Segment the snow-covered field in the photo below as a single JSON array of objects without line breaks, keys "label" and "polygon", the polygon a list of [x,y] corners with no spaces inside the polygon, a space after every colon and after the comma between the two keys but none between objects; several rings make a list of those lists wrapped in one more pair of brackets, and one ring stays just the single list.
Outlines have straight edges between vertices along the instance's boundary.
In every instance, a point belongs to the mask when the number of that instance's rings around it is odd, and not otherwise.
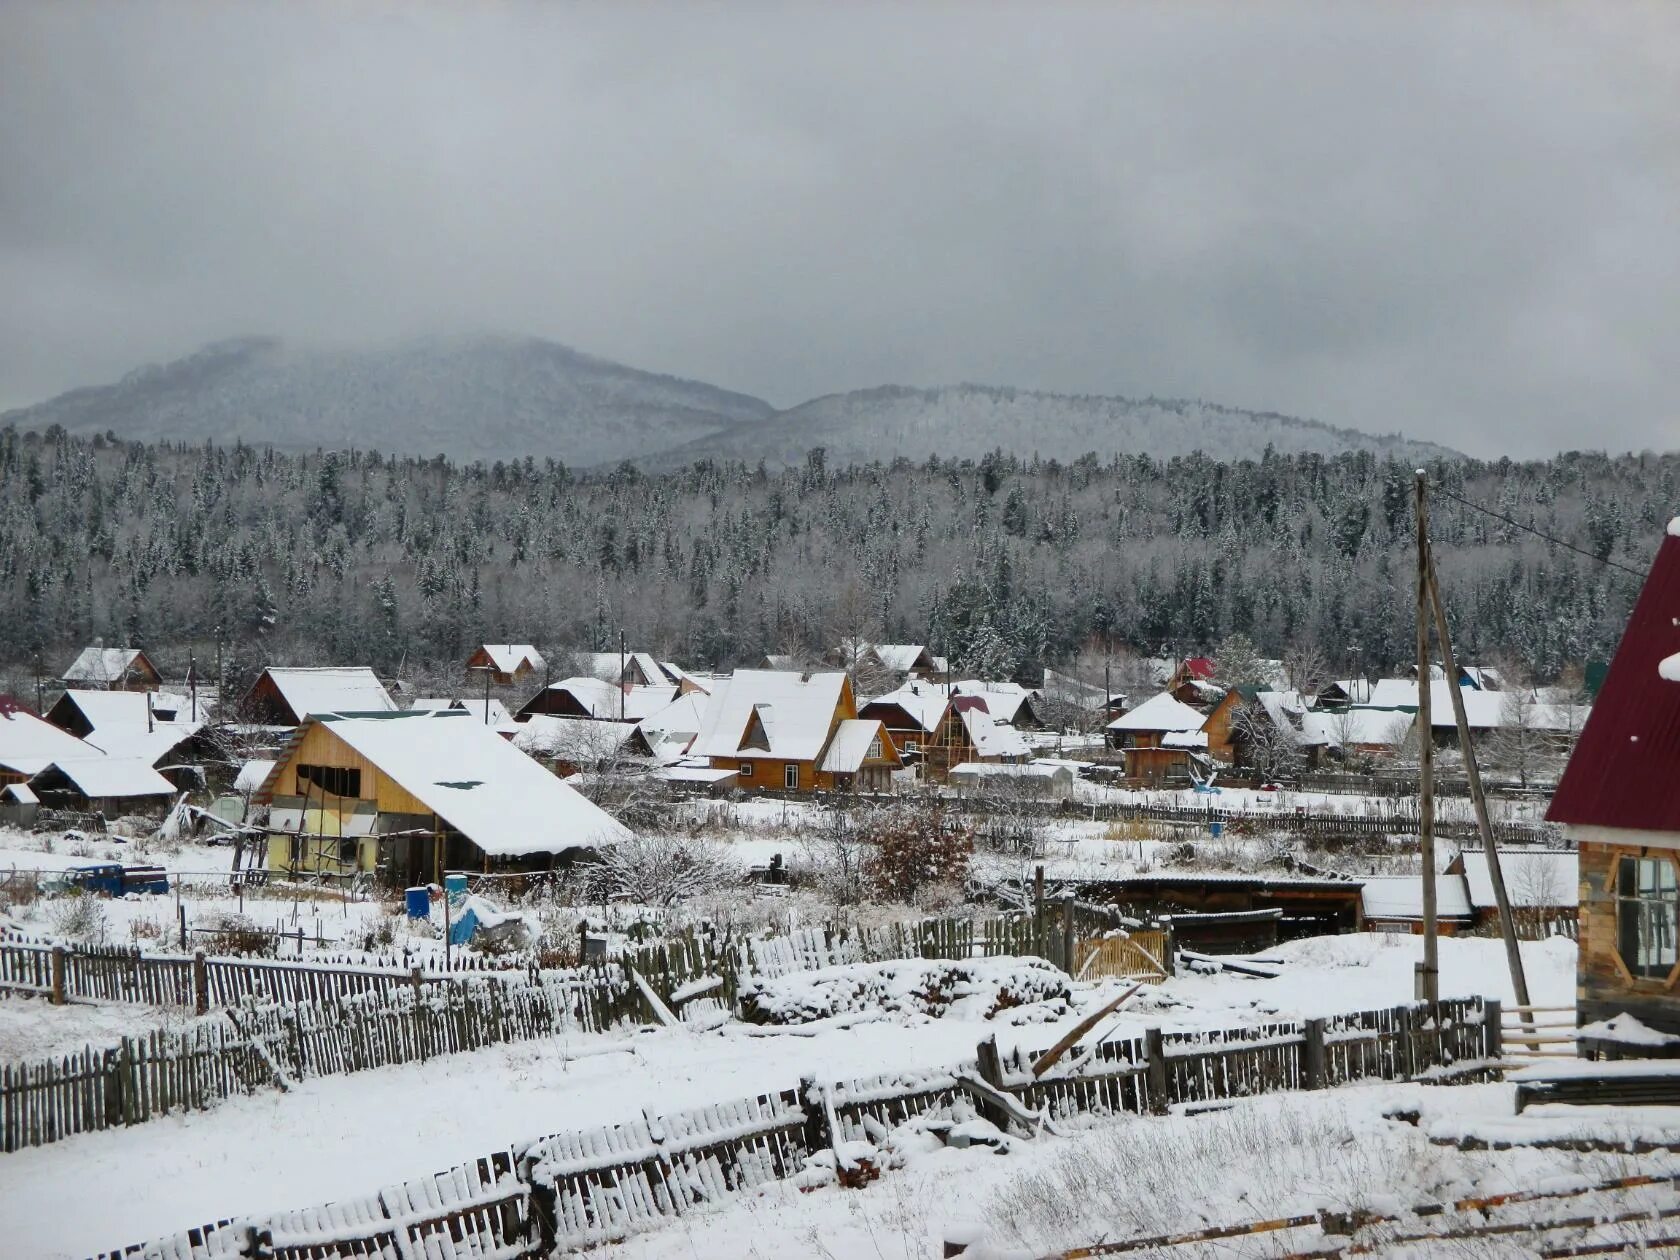
[{"label": "snow-covered field", "polygon": [[[216,1109],[85,1136],[0,1157],[0,1232],[23,1256],[80,1256],[232,1215],[322,1203],[444,1168],[528,1138],[790,1087],[807,1075],[832,1080],[971,1060],[978,1041],[995,1032],[1002,1048],[1043,1049],[1115,989],[1082,985],[1073,1011],[1014,1008],[997,1021],[913,1015],[776,1030],[730,1025],[714,1031],[663,1030],[557,1038],[360,1074],[305,1081],[291,1091],[230,1100]],[[634,1244],[650,1255],[741,1256],[743,1231],[759,1246],[793,1247],[801,1235],[775,1232],[813,1228],[829,1250],[811,1254],[927,1256],[933,1222],[952,1204],[986,1204],[990,1170],[1010,1161],[972,1153],[940,1152],[858,1194],[800,1196],[776,1188],[717,1217],[685,1222]],[[1277,980],[1190,974],[1145,990],[1122,1017],[1096,1035],[1129,1035],[1145,1027],[1221,1027],[1283,1015],[1314,1015],[1407,1001],[1421,942],[1413,937],[1349,936],[1298,941],[1267,954],[1285,960]],[[1442,940],[1442,994],[1509,995],[1500,944],[1486,939]],[[1531,990],[1540,1004],[1567,1000],[1573,986],[1574,948],[1564,940],[1525,946]],[[28,1004],[27,1019],[41,1018],[39,1004]]]}]

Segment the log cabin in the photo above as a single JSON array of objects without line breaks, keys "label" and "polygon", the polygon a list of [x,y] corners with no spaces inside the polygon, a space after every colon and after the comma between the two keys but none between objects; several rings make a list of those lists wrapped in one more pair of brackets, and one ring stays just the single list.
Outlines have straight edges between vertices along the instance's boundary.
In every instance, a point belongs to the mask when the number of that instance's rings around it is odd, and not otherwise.
[{"label": "log cabin", "polygon": [[467,712],[458,709],[313,715],[300,726],[254,795],[253,803],[268,806],[271,835],[266,863],[270,871],[352,874],[380,871],[393,883],[439,882],[445,870],[544,869],[574,853],[596,849],[629,837],[628,829]]},{"label": "log cabin", "polygon": [[1171,692],[1163,692],[1146,701],[1130,712],[1108,724],[1105,732],[1110,746],[1124,750],[1127,776],[1149,783],[1162,783],[1180,776],[1188,778],[1192,755],[1206,750],[1206,736],[1202,729],[1206,719],[1203,713],[1181,702]]},{"label": "log cabin", "polygon": [[851,680],[845,672],[787,673],[777,671],[738,670],[712,694],[693,752],[708,759],[713,769],[735,771],[741,788],[798,792],[830,790],[891,791],[891,773],[904,764],[889,732],[880,720],[859,717]]},{"label": "log cabin", "polygon": [[[945,779],[953,767],[965,764],[1008,764],[1025,762],[1031,755],[1031,747],[1022,733],[992,713],[993,697],[987,694],[964,694],[945,684],[911,681],[897,690],[864,704],[859,716],[883,723],[904,758],[920,765],[923,779]],[[1012,713],[1020,709],[1016,697],[1008,697],[1003,707]]]},{"label": "log cabin", "polygon": [[1659,1034],[1630,1052],[1647,1052],[1667,1034],[1669,1052],[1680,1043],[1680,516],[1669,524],[1595,703],[1549,807],[1546,818],[1562,824],[1579,849],[1579,945],[1577,979],[1577,1022],[1582,1028],[1582,1043],[1615,1041],[1601,1034],[1612,1019],[1623,1034],[1636,1022]]}]

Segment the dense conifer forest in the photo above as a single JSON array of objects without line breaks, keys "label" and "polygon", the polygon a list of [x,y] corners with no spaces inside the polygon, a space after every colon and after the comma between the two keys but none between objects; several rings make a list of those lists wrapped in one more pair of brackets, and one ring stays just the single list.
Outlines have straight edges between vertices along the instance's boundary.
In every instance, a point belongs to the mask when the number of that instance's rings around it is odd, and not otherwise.
[{"label": "dense conifer forest", "polygon": [[[0,429],[0,659],[14,688],[38,667],[50,677],[92,640],[148,647],[168,670],[221,650],[234,670],[262,663],[367,663],[386,673],[460,661],[478,641],[531,641],[547,649],[617,647],[618,637],[700,668],[751,663],[764,652],[814,653],[846,636],[930,644],[966,673],[1025,677],[1100,643],[1151,653],[1208,647],[1239,631],[1271,653],[1314,649],[1335,670],[1345,663],[1373,673],[1409,658],[1412,632],[1412,467],[1368,454],[1277,456],[1224,463],[1208,456],[1026,461],[996,453],[978,461],[830,467],[819,450],[788,471],[705,462],[656,476],[629,467],[583,476],[552,460],[461,466],[360,452],[289,455],[243,445],[187,447]],[[1541,680],[1613,650],[1640,579],[1593,556],[1644,572],[1666,520],[1680,508],[1680,456],[1569,454],[1548,461],[1436,462],[1432,523],[1442,580],[1465,658],[1519,659]],[[1452,500],[1446,491],[1586,549],[1583,557]]]}]

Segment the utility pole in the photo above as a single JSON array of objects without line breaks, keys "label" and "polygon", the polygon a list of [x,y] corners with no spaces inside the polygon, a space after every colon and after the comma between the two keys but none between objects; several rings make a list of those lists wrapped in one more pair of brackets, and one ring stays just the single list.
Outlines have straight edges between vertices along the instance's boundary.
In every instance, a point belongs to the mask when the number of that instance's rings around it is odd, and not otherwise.
[{"label": "utility pole", "polygon": [[197,722],[197,692],[196,657],[194,652],[189,651],[189,672],[188,677],[191,709],[190,721]]},{"label": "utility pole", "polygon": [[1471,798],[1489,868],[1515,999],[1526,1015],[1530,1002],[1525,974],[1510,904],[1496,844],[1492,831],[1484,791],[1461,690],[1457,683],[1458,669],[1450,638],[1446,614],[1431,553],[1428,559],[1428,587],[1437,633],[1441,645],[1444,669],[1450,681],[1449,689],[1462,750]]},{"label": "utility pole", "polygon": [[618,680],[618,686],[620,705],[620,721],[625,721],[626,678],[626,639],[625,632],[621,626],[620,637],[620,672]]},{"label": "utility pole", "polygon": [[1424,957],[1417,970],[1415,997],[1434,1006],[1439,1002],[1439,963],[1434,826],[1434,801],[1430,663],[1429,656],[1429,566],[1426,471],[1416,469],[1415,496],[1417,525],[1416,642],[1418,702],[1416,720],[1419,742],[1420,810]]}]

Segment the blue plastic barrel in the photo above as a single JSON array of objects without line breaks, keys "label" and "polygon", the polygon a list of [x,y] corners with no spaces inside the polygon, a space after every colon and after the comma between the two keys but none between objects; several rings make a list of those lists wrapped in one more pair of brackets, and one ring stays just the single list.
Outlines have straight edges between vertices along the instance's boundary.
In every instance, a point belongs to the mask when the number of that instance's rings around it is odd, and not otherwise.
[{"label": "blue plastic barrel", "polygon": [[430,916],[430,893],[428,888],[424,886],[408,888],[405,893],[405,904],[408,917],[416,919],[424,919]]},{"label": "blue plastic barrel", "polygon": [[446,874],[444,880],[444,888],[452,907],[460,905],[467,894],[467,875],[463,874]]},{"label": "blue plastic barrel", "polygon": [[1221,836],[1222,832],[1222,823],[1216,821],[1211,823],[1209,828],[1211,836],[1216,838]]}]

